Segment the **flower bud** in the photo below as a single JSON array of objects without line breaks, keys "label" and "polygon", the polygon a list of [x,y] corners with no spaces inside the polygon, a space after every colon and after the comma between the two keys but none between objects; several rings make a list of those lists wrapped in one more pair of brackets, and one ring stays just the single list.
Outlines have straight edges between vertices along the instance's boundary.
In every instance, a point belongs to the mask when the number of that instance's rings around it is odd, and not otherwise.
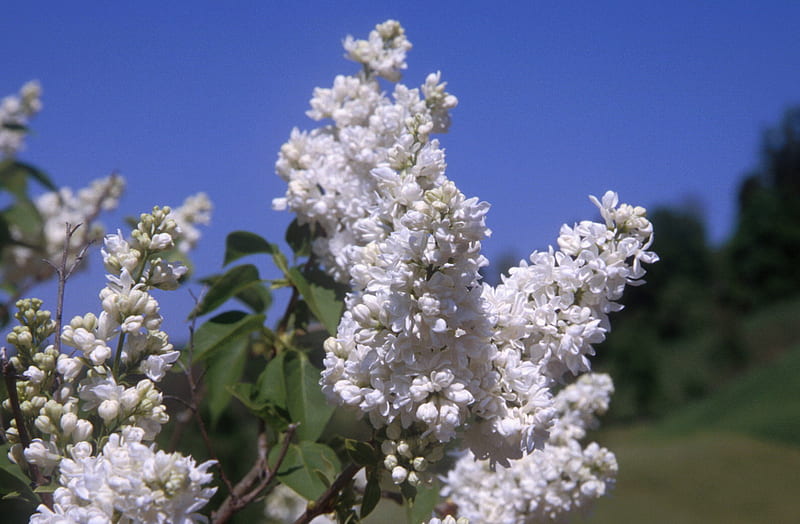
[{"label": "flower bud", "polygon": [[31,365],[23,374],[24,376],[28,377],[29,381],[34,384],[39,384],[43,382],[46,376],[43,370],[35,366]]},{"label": "flower bud", "polygon": [[400,484],[405,481],[408,476],[408,471],[401,466],[397,466],[392,469],[391,476],[394,484]]},{"label": "flower bud", "polygon": [[413,486],[418,486],[421,482],[421,481],[418,475],[415,471],[410,471],[408,474],[407,479],[408,483]]},{"label": "flower bud", "polygon": [[45,415],[38,415],[34,421],[34,426],[42,432],[42,433],[47,434],[53,433],[57,431],[57,428],[53,424],[50,418]]},{"label": "flower bud", "polygon": [[104,400],[98,407],[98,414],[103,420],[106,425],[110,425],[110,424],[117,416],[119,412],[119,402],[115,400]]},{"label": "flower bud", "polygon": [[16,464],[22,464],[25,462],[22,445],[20,443],[16,443],[11,446],[8,452],[7,456],[10,461]]},{"label": "flower bud", "polygon": [[140,401],[140,396],[138,391],[134,388],[129,388],[124,391],[120,397],[120,402],[122,409],[126,412],[130,412],[134,410]]},{"label": "flower bud", "polygon": [[396,456],[392,454],[388,454],[384,459],[384,466],[389,470],[393,470],[398,464],[398,460]]},{"label": "flower bud", "polygon": [[77,421],[77,422],[74,430],[72,434],[72,438],[75,443],[80,442],[88,440],[92,436],[93,430],[93,426],[90,421],[85,420],[81,419]]},{"label": "flower bud", "polygon": [[71,435],[77,426],[78,418],[76,414],[72,413],[65,413],[61,418],[60,422],[60,426],[63,433],[68,436]]},{"label": "flower bud", "polygon": [[409,459],[413,457],[410,446],[406,441],[400,441],[397,445],[397,453],[402,456]]}]

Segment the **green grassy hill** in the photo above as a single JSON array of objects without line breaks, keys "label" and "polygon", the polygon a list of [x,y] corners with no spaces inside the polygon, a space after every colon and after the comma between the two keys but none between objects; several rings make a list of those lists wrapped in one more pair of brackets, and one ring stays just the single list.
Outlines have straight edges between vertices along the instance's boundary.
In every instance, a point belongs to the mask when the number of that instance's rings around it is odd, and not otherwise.
[{"label": "green grassy hill", "polygon": [[800,345],[768,363],[729,383],[710,397],[680,409],[660,422],[629,428],[607,430],[596,436],[597,440],[617,453],[620,469],[617,487],[612,496],[599,502],[593,514],[579,522],[604,524],[633,522],[697,524],[796,523],[800,514],[800,502],[797,497],[800,478]]},{"label": "green grassy hill", "polygon": [[731,382],[711,396],[676,412],[656,425],[656,431],[669,435],[685,434],[701,430],[722,430],[800,446],[800,345],[774,360]]}]

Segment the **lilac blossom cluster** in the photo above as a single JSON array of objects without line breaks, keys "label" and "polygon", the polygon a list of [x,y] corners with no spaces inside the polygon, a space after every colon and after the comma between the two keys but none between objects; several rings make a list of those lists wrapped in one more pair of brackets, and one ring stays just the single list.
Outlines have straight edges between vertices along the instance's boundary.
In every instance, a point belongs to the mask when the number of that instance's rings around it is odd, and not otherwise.
[{"label": "lilac blossom cluster", "polygon": [[[54,275],[54,265],[59,264],[68,239],[67,253],[68,263],[72,265],[83,248],[90,243],[103,239],[104,228],[97,220],[100,213],[116,209],[125,187],[125,179],[117,174],[92,181],[88,186],[77,191],[65,187],[58,191],[43,193],[33,202],[42,221],[42,231],[33,231],[13,225],[10,229],[11,235],[16,244],[7,250],[2,261],[3,279],[15,283],[18,289],[25,289]],[[72,234],[68,234],[66,224],[81,226]]]},{"label": "lilac blossom cluster", "polygon": [[459,515],[473,522],[501,522],[527,524],[550,522],[564,522],[573,513],[586,510],[598,498],[608,493],[614,484],[618,466],[613,453],[593,442],[584,447],[578,442],[586,436],[586,430],[597,426],[596,416],[607,411],[613,385],[608,375],[587,373],[556,395],[554,401],[557,418],[546,445],[519,459],[511,461],[509,467],[495,469],[488,460],[477,461],[468,454],[463,455],[446,476],[442,493],[457,510]]},{"label": "lilac blossom cluster", "polygon": [[[445,91],[438,73],[431,75],[420,90],[396,84],[392,101],[382,93],[377,77],[398,82],[409,45],[397,21],[378,25],[367,40],[346,39],[347,56],[362,64],[363,70],[355,76],[337,76],[331,89],[315,89],[308,115],[315,120],[329,119],[329,123],[306,133],[295,129],[281,150],[275,170],[289,183],[286,195],[274,201],[274,208],[291,210],[315,232],[314,253],[331,274],[351,285],[337,335],[327,340],[321,386],[331,402],[355,409],[369,420],[381,441],[385,464],[395,483],[424,484],[430,479],[429,465],[444,456],[444,445],[459,437],[478,460],[508,466],[551,441],[565,415],[553,391],[567,376],[588,372],[594,344],[601,342],[609,329],[608,313],[622,309],[618,302],[625,286],[641,283],[645,264],[658,260],[650,250],[653,229],[642,208],[619,203],[613,191],[594,201],[604,222],[586,221],[562,228],[556,249],[533,253],[494,287],[480,283],[479,269],[488,263],[481,253],[481,241],[491,233],[484,223],[489,204],[464,196],[446,176],[444,152],[430,133],[446,131],[456,99]],[[610,464],[604,454],[585,458]]]},{"label": "lilac blossom cluster", "polygon": [[[17,318],[20,323],[7,337],[18,351],[9,361],[25,379],[16,383],[21,412],[26,419],[34,419],[34,435],[24,449],[14,418],[6,434],[12,444],[8,457],[29,473],[33,464],[44,476],[57,475],[58,483],[52,509],[41,504],[32,522],[83,522],[94,521],[137,522],[195,522],[203,518],[194,512],[206,503],[215,490],[205,485],[211,480],[210,462],[197,465],[191,457],[157,451],[151,443],[169,419],[157,384],[180,356],[160,327],[163,320],[152,289],[174,290],[187,268],[163,258],[183,237],[169,207],[155,207],[151,213],[144,214],[127,240],[121,233],[106,235],[103,256],[109,283],[100,291],[101,313],[74,317],[60,332],[61,347],[72,348],[71,352],[60,352],[47,340],[55,332],[55,323],[38,299],[19,300]],[[8,398],[3,407],[11,410]]]},{"label": "lilac blossom cluster", "polygon": [[4,157],[12,157],[24,147],[24,138],[27,133],[27,124],[30,118],[40,111],[42,107],[41,96],[42,91],[39,83],[35,81],[29,81],[23,85],[18,96],[9,95],[0,100],[0,161]]}]

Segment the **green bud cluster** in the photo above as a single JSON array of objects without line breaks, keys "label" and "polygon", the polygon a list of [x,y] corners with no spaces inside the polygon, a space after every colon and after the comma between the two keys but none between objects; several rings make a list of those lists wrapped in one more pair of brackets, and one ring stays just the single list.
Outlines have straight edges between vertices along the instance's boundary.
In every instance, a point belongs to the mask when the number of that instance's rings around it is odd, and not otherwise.
[{"label": "green bud cluster", "polygon": [[393,482],[398,485],[407,482],[410,486],[430,485],[433,479],[433,474],[428,471],[431,464],[436,463],[444,457],[444,445],[431,437],[408,434],[409,430],[403,430],[396,421],[385,428],[385,440],[382,441],[381,450],[384,455],[384,467],[390,471]]},{"label": "green bud cluster", "polygon": [[[14,317],[19,321],[20,325],[14,327],[7,337],[7,342],[17,348],[18,354],[10,360],[17,371],[21,372],[34,363],[38,365],[34,360],[35,353],[55,331],[55,321],[52,320],[50,311],[40,309],[43,303],[39,298],[20,299],[15,304],[18,310]],[[48,369],[53,369],[54,361]]]},{"label": "green bud cluster", "polygon": [[174,219],[169,217],[173,210],[168,206],[160,207],[155,205],[151,213],[142,213],[136,229],[132,232],[133,242],[133,247],[141,251],[150,253],[168,250],[174,247],[174,239],[179,235],[179,229],[177,224]]}]

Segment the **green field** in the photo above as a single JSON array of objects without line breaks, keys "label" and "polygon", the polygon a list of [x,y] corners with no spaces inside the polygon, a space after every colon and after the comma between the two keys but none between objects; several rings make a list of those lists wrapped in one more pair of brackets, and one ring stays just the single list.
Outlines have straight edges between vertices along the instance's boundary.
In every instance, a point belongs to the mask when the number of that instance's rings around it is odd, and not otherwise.
[{"label": "green field", "polygon": [[612,496],[598,502],[592,515],[575,522],[596,523],[648,523],[653,524],[734,523],[797,523],[800,512],[798,484],[800,477],[800,447],[757,440],[751,437],[721,432],[704,432],[681,437],[663,438],[653,437],[648,430],[632,429],[607,433],[601,441],[617,453],[620,469],[617,486]]},{"label": "green field", "polygon": [[617,454],[620,471],[614,494],[598,503],[592,515],[576,521],[590,523],[751,523],[800,523],[800,367],[800,346],[768,363],[733,381],[709,398],[685,407],[658,423],[628,428],[609,430],[597,435],[597,439]]}]

